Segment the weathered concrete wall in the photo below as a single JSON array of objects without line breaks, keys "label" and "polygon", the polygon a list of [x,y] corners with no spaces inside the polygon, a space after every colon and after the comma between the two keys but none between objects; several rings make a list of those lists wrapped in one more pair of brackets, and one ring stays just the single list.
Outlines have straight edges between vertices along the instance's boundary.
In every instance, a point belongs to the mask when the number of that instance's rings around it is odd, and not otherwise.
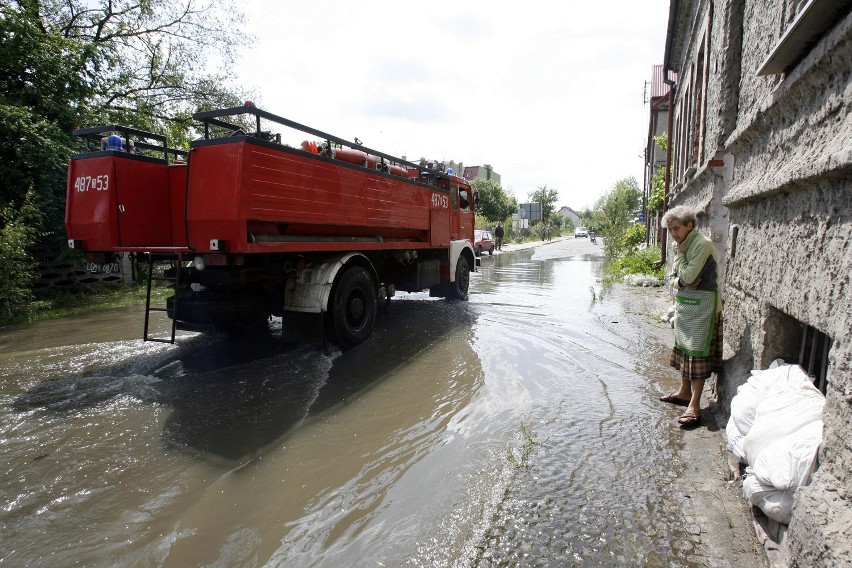
[{"label": "weathered concrete wall", "polygon": [[729,248],[725,354],[734,354],[726,365],[725,388],[719,394],[728,404],[750,363],[762,369],[778,356],[795,361],[794,347],[779,339],[793,320],[813,327],[831,337],[825,425],[818,470],[809,486],[799,490],[785,546],[792,566],[852,565],[852,476],[852,370],[850,282],[852,271],[852,127],[850,75],[852,71],[852,22],[849,18],[828,35],[788,76],[756,79],[755,72],[776,40],[766,29],[777,30],[772,2],[750,2],[746,12],[754,15],[745,25],[744,42],[755,49],[743,49],[743,81],[737,130],[727,144],[736,159],[734,181],[725,200],[736,239]]},{"label": "weathered concrete wall", "polygon": [[783,338],[797,331],[783,328],[801,322],[824,332],[834,341],[829,358],[827,404],[824,413],[825,429],[819,458],[820,467],[809,486],[800,490],[796,497],[796,507],[787,537],[791,563],[796,566],[841,565],[852,563],[852,549],[848,535],[852,529],[852,488],[849,481],[852,468],[852,439],[849,435],[852,422],[852,352],[849,329],[852,313],[849,294],[852,269],[852,210],[849,181],[844,180],[825,180],[774,195],[772,198],[731,204],[731,224],[737,231],[734,255],[728,258],[729,270],[725,309],[725,374],[718,387],[718,395],[728,408],[737,386],[745,381],[751,368],[764,368],[777,357],[795,362],[798,345],[786,343]]},{"label": "weathered concrete wall", "polygon": [[[693,177],[686,180],[673,197],[671,205],[686,204],[705,212],[698,228],[707,235],[724,228],[725,304],[724,372],[716,385],[716,395],[725,410],[752,368],[764,368],[777,357],[796,362],[802,325],[811,326],[831,338],[824,434],[817,470],[810,485],[797,491],[793,517],[784,545],[791,566],[852,566],[852,458],[852,281],[852,43],[852,15],[847,16],[786,74],[762,77],[756,74],[784,31],[785,8],[794,5],[776,0],[731,0],[714,3],[712,42],[711,76],[708,85],[708,106],[720,109],[715,113],[707,112],[708,158],[723,159],[724,167],[700,164]],[[679,37],[682,65],[690,60],[685,54],[695,38]],[[705,3],[697,0],[683,10],[696,16]],[[680,25],[677,34],[692,34],[696,26]]]},{"label": "weathered concrete wall", "polygon": [[[726,278],[726,255],[729,231],[728,212],[723,202],[732,181],[734,158],[725,148],[726,141],[735,129],[739,97],[739,78],[741,51],[743,2],[739,0],[729,0],[722,2],[706,2],[681,3],[680,45],[676,49],[679,70],[687,69],[697,58],[703,37],[689,36],[685,30],[702,31],[709,25],[710,45],[705,45],[708,55],[703,152],[695,171],[687,177],[680,176],[672,183],[671,205],[686,205],[700,213],[698,229],[714,243],[720,265],[720,287],[724,294]],[[685,92],[678,91],[676,105],[684,105]],[[712,165],[719,161],[724,165]]]},{"label": "weathered concrete wall", "polygon": [[708,83],[708,106],[712,107],[712,112],[708,112],[707,137],[710,153],[708,157],[724,158],[721,153],[725,151],[727,139],[736,128],[739,108],[742,49],[743,21],[744,2],[740,0],[727,0],[714,3],[710,50],[710,79]]}]

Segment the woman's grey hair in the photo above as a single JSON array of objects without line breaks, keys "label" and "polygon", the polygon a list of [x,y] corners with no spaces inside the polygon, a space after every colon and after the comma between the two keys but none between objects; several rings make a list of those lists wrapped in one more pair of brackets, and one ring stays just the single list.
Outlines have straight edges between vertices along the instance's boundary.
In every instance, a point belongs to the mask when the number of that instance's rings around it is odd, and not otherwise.
[{"label": "woman's grey hair", "polygon": [[662,217],[661,222],[662,227],[668,228],[669,222],[673,220],[685,225],[690,224],[694,227],[697,225],[697,217],[695,212],[691,209],[685,206],[678,206],[668,210]]}]

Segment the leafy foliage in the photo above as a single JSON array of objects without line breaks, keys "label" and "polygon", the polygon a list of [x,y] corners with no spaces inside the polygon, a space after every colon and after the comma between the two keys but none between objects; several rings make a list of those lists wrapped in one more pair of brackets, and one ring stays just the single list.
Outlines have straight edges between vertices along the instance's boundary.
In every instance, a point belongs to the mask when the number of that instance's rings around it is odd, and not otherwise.
[{"label": "leafy foliage", "polygon": [[0,211],[3,224],[0,234],[0,324],[7,324],[19,319],[27,314],[33,297],[29,287],[38,275],[37,264],[29,252],[40,235],[35,227],[39,224],[40,212],[31,200],[34,193],[31,191],[26,194],[22,205],[18,210],[9,204]]},{"label": "leafy foliage", "polygon": [[[227,88],[227,67],[233,63],[236,48],[249,42],[249,37],[237,31],[244,18],[234,3],[210,0],[68,0],[43,5],[41,20],[46,30],[84,46],[84,66],[89,75],[93,107],[100,116],[110,122],[122,123],[132,119],[138,127],[159,131],[183,111],[219,105],[223,100],[236,99]],[[209,71],[211,61],[221,61],[220,70]],[[185,114],[177,120],[189,122]]]},{"label": "leafy foliage", "polygon": [[[651,181],[651,190],[647,206],[649,213],[655,213],[661,211],[664,204],[665,182],[665,166],[658,166],[654,172]],[[667,149],[668,143],[667,133],[654,137],[655,143],[664,151]]]},{"label": "leafy foliage", "polygon": [[617,258],[612,260],[607,265],[606,270],[615,280],[621,280],[630,275],[646,275],[660,281],[664,278],[664,267],[655,266],[660,257],[660,251],[659,247],[649,247],[644,249],[632,250]]},{"label": "leafy foliage", "polygon": [[599,228],[605,239],[604,247],[606,256],[611,259],[624,252],[624,236],[640,207],[641,199],[641,192],[635,177],[629,177],[618,181],[612,189],[598,200],[595,206],[598,217],[595,222],[599,223]]},{"label": "leafy foliage", "polygon": [[621,249],[628,251],[632,250],[645,241],[646,232],[646,228],[644,224],[631,224],[625,231],[622,238]]},{"label": "leafy foliage", "polygon": [[515,198],[504,191],[500,184],[492,180],[476,179],[471,184],[474,191],[479,193],[479,201],[475,208],[476,214],[482,216],[490,222],[501,221],[505,219],[517,210],[518,206]]},{"label": "leafy foliage", "polygon": [[56,222],[64,202],[65,171],[71,146],[70,133],[82,111],[78,102],[86,98],[88,91],[85,75],[81,73],[82,50],[79,45],[60,36],[44,33],[39,21],[26,10],[13,10],[9,4],[0,4],[0,42],[5,47],[0,52],[0,207],[21,206],[27,191],[35,192],[30,201],[37,201],[52,211],[46,220]]},{"label": "leafy foliage", "polygon": [[528,197],[531,202],[541,203],[542,209],[542,215],[543,219],[547,219],[551,217],[555,209],[555,204],[558,198],[558,190],[554,188],[548,188],[546,184],[529,193]]},{"label": "leafy foliage", "polygon": [[58,242],[63,236],[66,164],[76,145],[70,133],[76,125],[119,123],[169,135],[171,140],[188,141],[191,137],[190,113],[218,106],[236,104],[237,95],[228,88],[225,71],[210,71],[209,61],[220,61],[224,69],[232,60],[236,48],[250,39],[238,30],[243,17],[231,0],[0,0],[0,141],[0,199],[3,270],[18,270],[16,275],[3,274],[4,318],[27,296],[33,246],[48,236]]},{"label": "leafy foliage", "polygon": [[603,223],[602,214],[600,211],[593,209],[587,209],[580,212],[580,225],[597,232],[601,232],[601,227]]}]

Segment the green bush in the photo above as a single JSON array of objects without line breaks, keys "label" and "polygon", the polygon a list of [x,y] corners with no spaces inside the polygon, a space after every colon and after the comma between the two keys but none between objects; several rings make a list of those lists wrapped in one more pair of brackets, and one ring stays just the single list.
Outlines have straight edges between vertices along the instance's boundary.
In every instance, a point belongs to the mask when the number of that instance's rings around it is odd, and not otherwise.
[{"label": "green bush", "polygon": [[645,241],[646,232],[646,228],[644,224],[633,224],[627,228],[622,237],[622,250],[631,251]]},{"label": "green bush", "polygon": [[25,318],[29,312],[34,298],[30,289],[33,281],[38,277],[38,265],[31,252],[37,240],[41,235],[35,227],[40,217],[39,211],[31,202],[32,191],[26,193],[23,205],[18,209],[10,205],[0,210],[0,221],[3,225],[0,229],[0,324],[8,324]]},{"label": "green bush", "polygon": [[615,280],[622,281],[627,275],[645,275],[662,281],[664,277],[664,267],[655,267],[655,263],[660,259],[660,249],[657,247],[650,247],[631,251],[622,256],[613,259],[606,267],[606,272]]}]

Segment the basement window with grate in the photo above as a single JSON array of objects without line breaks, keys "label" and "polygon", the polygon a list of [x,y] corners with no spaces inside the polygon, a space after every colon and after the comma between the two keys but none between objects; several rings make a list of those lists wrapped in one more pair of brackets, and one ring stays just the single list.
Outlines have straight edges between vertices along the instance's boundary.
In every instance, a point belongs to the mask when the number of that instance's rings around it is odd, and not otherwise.
[{"label": "basement window with grate", "polygon": [[813,380],[815,385],[822,393],[826,395],[827,383],[828,356],[833,341],[824,333],[811,326],[802,325],[802,337],[799,355],[799,364]]},{"label": "basement window with grate", "polygon": [[825,395],[828,383],[827,371],[832,340],[828,335],[811,326],[807,325],[791,316],[771,306],[766,323],[767,339],[766,349],[770,361],[779,358],[789,363],[798,363],[812,379],[816,387]]}]

